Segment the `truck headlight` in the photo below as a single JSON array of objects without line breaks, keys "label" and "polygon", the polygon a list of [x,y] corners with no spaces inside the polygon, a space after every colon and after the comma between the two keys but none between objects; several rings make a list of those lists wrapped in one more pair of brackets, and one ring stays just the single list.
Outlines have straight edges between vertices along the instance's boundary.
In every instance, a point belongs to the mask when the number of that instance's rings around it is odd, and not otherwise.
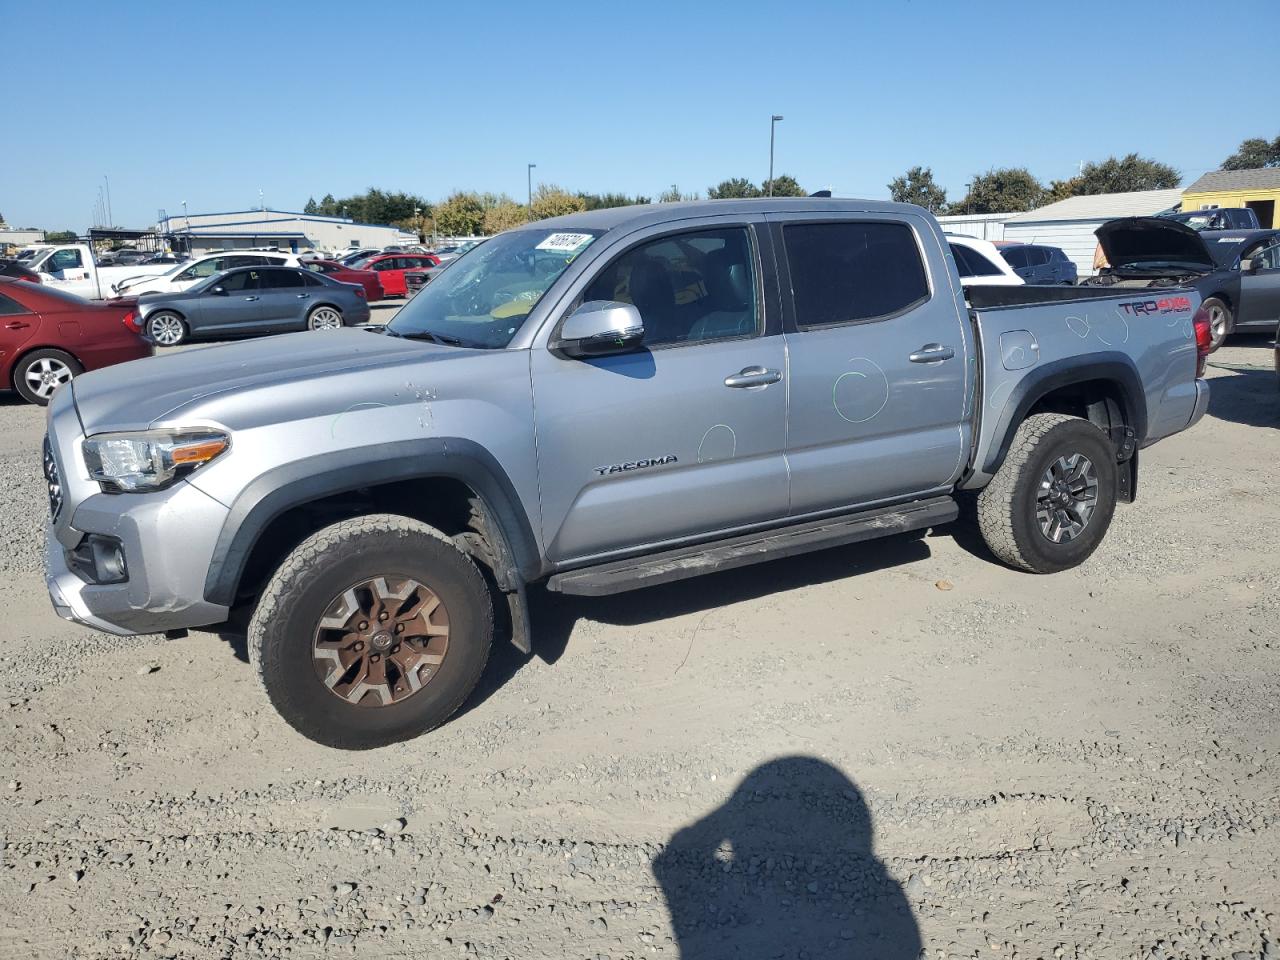
[{"label": "truck headlight", "polygon": [[186,430],[157,430],[132,433],[103,434],[83,440],[83,452],[90,476],[106,489],[122,492],[138,492],[162,489],[181,477],[215,458],[230,447],[230,439],[225,433],[204,429]]}]

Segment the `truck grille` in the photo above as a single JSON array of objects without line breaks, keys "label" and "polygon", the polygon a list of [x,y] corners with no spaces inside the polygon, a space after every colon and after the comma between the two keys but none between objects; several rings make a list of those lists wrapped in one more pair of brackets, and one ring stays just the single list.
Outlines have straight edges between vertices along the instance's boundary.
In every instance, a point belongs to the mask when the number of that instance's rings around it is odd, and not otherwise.
[{"label": "truck grille", "polygon": [[63,506],[64,499],[60,476],[56,460],[53,454],[50,442],[46,435],[43,442],[43,472],[47,484],[51,515],[51,520],[57,520]]}]

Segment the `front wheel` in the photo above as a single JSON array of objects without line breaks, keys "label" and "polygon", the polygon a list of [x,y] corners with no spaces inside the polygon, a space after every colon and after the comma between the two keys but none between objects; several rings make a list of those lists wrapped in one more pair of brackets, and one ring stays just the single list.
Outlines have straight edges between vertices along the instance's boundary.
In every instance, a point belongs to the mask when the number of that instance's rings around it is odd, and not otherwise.
[{"label": "front wheel", "polygon": [[188,333],[188,329],[183,319],[176,313],[169,311],[160,311],[149,317],[146,326],[149,338],[159,345],[168,347],[177,346],[186,340]]},{"label": "front wheel", "polygon": [[309,537],[284,560],[262,592],[248,629],[250,659],[272,705],[293,728],[310,740],[341,749],[367,749],[419,736],[451,717],[476,685],[487,662],[493,635],[493,606],[486,583],[473,561],[431,527],[400,515],[368,515],[332,524]]},{"label": "front wheel", "polygon": [[1202,302],[1202,307],[1208,315],[1210,326],[1210,350],[1215,351],[1222,346],[1226,338],[1233,330],[1233,316],[1230,308],[1225,301],[1218,297],[1210,297]]},{"label": "front wheel", "polygon": [[1039,414],[1028,417],[1017,431],[1004,463],[978,498],[978,524],[984,540],[996,556],[1011,567],[1035,573],[1051,573],[1077,566],[1089,557],[1104,538],[1115,510],[1118,467],[1112,445],[1102,431],[1086,420],[1061,414]]},{"label": "front wheel", "polygon": [[334,307],[326,306],[318,306],[308,314],[307,325],[310,330],[323,330],[340,329],[343,325],[343,318],[341,312]]}]

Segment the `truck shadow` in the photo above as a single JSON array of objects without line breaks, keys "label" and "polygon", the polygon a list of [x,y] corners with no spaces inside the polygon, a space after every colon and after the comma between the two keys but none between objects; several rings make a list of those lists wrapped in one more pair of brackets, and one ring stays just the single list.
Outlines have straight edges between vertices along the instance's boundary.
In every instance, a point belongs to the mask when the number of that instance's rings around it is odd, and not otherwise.
[{"label": "truck shadow", "polygon": [[[623,626],[633,626],[695,613],[927,559],[932,553],[921,531],[876,541],[844,546],[606,597],[565,596],[534,586],[529,591],[533,655],[551,665],[559,660],[579,619]],[[514,677],[530,659],[509,643],[509,632],[499,624],[489,663],[479,685],[459,711],[458,717],[483,703]]]},{"label": "truck shadow", "polygon": [[1210,383],[1209,416],[1219,420],[1253,426],[1274,428],[1280,426],[1280,391],[1275,370],[1252,365],[1248,366],[1210,360],[1209,367],[1226,374],[1213,377]]},{"label": "truck shadow", "polygon": [[768,761],[749,773],[720,807],[676,833],[651,865],[667,903],[675,940],[683,960],[715,960],[746,957],[876,958],[880,960],[916,960],[922,949],[921,935],[906,893],[874,853],[872,813],[859,788],[836,767],[812,756],[783,756]]}]

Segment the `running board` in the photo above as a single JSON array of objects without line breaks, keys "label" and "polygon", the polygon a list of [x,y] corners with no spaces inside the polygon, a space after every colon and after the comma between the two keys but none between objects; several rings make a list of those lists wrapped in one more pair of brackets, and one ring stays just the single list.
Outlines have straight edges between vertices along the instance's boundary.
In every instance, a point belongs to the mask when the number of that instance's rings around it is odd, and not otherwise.
[{"label": "running board", "polygon": [[948,496],[839,517],[807,522],[722,540],[555,574],[547,581],[548,590],[572,595],[601,596],[664,583],[708,573],[942,524],[956,519],[960,511],[954,500]]}]

